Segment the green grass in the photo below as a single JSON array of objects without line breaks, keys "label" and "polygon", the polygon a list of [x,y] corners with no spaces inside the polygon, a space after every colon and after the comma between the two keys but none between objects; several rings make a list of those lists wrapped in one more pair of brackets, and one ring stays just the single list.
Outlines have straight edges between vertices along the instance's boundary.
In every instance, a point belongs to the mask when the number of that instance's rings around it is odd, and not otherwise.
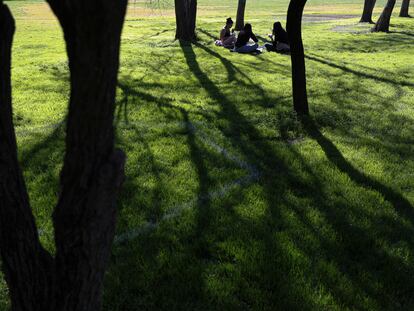
[{"label": "green grass", "polygon": [[[131,6],[124,30],[116,116],[117,143],[128,155],[127,178],[119,200],[118,243],[114,245],[105,285],[104,309],[109,311],[160,310],[414,310],[414,78],[413,52],[414,20],[393,17],[391,34],[367,34],[368,26],[356,26],[358,18],[323,21],[310,17],[304,24],[304,42],[306,51],[309,97],[312,119],[302,125],[292,112],[290,58],[273,52],[256,56],[235,54],[214,46],[213,41],[226,17],[234,15],[236,2],[200,1],[197,45],[182,45],[174,40],[174,21],[170,4],[159,11],[141,2]],[[68,72],[62,34],[56,21],[42,1],[14,1],[8,3],[18,19],[13,58],[14,113],[20,156],[43,244],[53,252],[53,231],[50,216],[58,194],[58,178],[64,151],[64,127],[68,90]],[[266,37],[275,16],[284,21],[287,1],[254,0],[249,2],[246,17],[260,36]],[[361,0],[333,1],[328,5],[317,0],[308,2],[307,14],[359,14]],[[0,281],[0,310],[7,310],[8,303],[5,283]],[[130,231],[130,240],[121,239]],[[377,16],[384,1],[379,1]]]}]

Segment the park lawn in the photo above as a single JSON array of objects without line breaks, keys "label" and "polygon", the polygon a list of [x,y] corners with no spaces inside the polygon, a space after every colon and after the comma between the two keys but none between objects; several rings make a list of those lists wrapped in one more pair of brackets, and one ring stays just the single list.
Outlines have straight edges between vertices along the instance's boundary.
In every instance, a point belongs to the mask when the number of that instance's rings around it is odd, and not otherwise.
[{"label": "park lawn", "polygon": [[[149,6],[141,0],[131,4],[124,28],[116,116],[117,145],[128,154],[127,178],[120,196],[117,234],[105,283],[104,311],[147,310],[414,310],[414,87],[414,20],[394,17],[390,34],[371,34],[367,25],[357,25],[361,1],[310,1],[303,24],[307,64],[308,88],[311,118],[301,123],[292,112],[290,57],[269,52],[258,56],[236,54],[214,46],[213,41],[226,17],[235,15],[235,2],[201,0],[198,24],[199,42],[188,45],[174,41],[174,21],[171,3],[162,2],[161,10]],[[59,192],[58,178],[64,152],[64,127],[68,90],[68,71],[61,30],[46,5],[38,1],[8,1],[16,17],[17,28],[13,57],[14,114],[21,160],[42,242],[53,253],[53,229],[50,217]],[[287,1],[254,0],[249,3],[246,15],[263,43],[275,16],[284,21]],[[0,284],[0,310],[8,310],[7,290],[3,280]]]}]

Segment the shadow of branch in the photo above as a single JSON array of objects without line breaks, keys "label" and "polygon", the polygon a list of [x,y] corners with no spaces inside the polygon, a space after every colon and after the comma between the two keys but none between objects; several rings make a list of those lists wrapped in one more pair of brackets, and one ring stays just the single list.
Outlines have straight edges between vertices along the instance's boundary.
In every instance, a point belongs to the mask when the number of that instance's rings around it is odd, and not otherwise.
[{"label": "shadow of branch", "polygon": [[310,137],[316,140],[317,142],[323,150],[328,159],[342,172],[346,174],[356,183],[366,188],[372,189],[382,194],[384,198],[392,204],[397,211],[412,221],[414,218],[414,213],[413,208],[410,202],[398,192],[361,172],[345,159],[343,155],[333,143],[323,135],[312,120],[308,118],[303,118],[302,121],[304,128]]}]

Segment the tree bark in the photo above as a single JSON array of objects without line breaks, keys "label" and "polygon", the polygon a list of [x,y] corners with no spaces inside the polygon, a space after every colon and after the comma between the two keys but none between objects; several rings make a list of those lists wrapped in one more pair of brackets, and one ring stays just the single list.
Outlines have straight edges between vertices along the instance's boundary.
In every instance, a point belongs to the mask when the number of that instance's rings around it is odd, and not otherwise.
[{"label": "tree bark", "polygon": [[108,262],[115,229],[115,201],[117,192],[123,180],[125,155],[114,147],[113,121],[119,59],[120,37],[127,4],[127,0],[100,0],[92,1],[74,0],[70,1],[50,0],[49,3],[61,23],[64,33],[69,61],[71,90],[66,140],[66,152],[61,177],[61,193],[53,215],[55,233],[56,255],[54,260],[41,246],[23,178],[17,159],[17,147],[12,118],[11,77],[11,49],[14,30],[14,21],[8,8],[0,2],[0,217],[0,251],[5,275],[9,288],[13,311],[99,311],[101,307],[103,277]]},{"label": "tree bark", "polygon": [[410,17],[409,12],[410,0],[403,0],[401,7],[400,14],[399,16],[402,17]]},{"label": "tree bark", "polygon": [[176,27],[176,39],[191,42],[197,39],[195,30],[196,26],[197,0],[175,0]]},{"label": "tree bark", "polygon": [[52,266],[52,257],[41,247],[33,215],[31,210],[22,172],[18,163],[16,138],[14,130],[12,114],[11,69],[11,50],[15,26],[13,17],[7,6],[0,1],[0,177],[0,252],[2,260],[2,267],[9,290],[12,303],[12,310],[46,310],[45,302],[52,289],[50,282]]},{"label": "tree bark", "polygon": [[69,61],[71,92],[70,96],[66,140],[66,152],[61,177],[61,194],[53,215],[56,249],[56,277],[61,289],[57,295],[57,303],[56,310],[100,310],[103,279],[114,236],[116,211],[115,202],[117,191],[123,180],[124,154],[114,148],[114,135],[113,122],[119,58],[120,38],[127,4],[127,0],[103,0],[95,1],[73,0],[69,3],[58,0],[49,0],[49,4],[61,23],[64,33]]},{"label": "tree bark", "polygon": [[372,20],[373,9],[374,9],[376,2],[376,0],[365,0],[364,4],[363,13],[360,22],[363,23],[369,23],[374,24],[374,22]]},{"label": "tree bark", "polygon": [[301,115],[308,115],[309,113],[306,82],[306,73],[304,53],[301,28],[303,11],[307,0],[291,0],[288,8],[287,25],[287,31],[289,35],[291,52],[292,76],[292,87],[294,110]]},{"label": "tree bark", "polygon": [[388,0],[380,17],[372,30],[374,32],[389,32],[390,21],[393,10],[395,6],[396,0]]},{"label": "tree bark", "polygon": [[243,29],[245,23],[244,22],[245,10],[246,4],[246,0],[239,0],[238,2],[238,6],[237,13],[235,30],[239,31]]}]

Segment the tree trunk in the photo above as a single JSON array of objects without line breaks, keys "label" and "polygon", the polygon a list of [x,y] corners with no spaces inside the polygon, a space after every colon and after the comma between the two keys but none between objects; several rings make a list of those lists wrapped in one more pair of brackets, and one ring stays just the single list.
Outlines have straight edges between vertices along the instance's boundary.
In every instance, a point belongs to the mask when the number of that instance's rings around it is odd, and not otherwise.
[{"label": "tree trunk", "polygon": [[127,0],[101,0],[93,1],[73,0],[69,2],[58,0],[48,0],[63,27],[69,61],[71,90],[66,140],[66,152],[61,177],[61,192],[53,217],[55,233],[56,255],[54,260],[41,246],[23,179],[17,160],[17,148],[12,120],[10,71],[12,38],[14,30],[13,19],[8,9],[0,2],[0,183],[0,251],[7,283],[9,287],[13,311],[100,311],[103,277],[108,262],[115,229],[115,198],[123,179],[125,157],[122,152],[114,149],[114,138],[113,121],[119,59],[120,37],[127,4]]},{"label": "tree trunk", "polygon": [[360,22],[363,23],[369,23],[374,24],[374,22],[372,20],[373,9],[374,9],[376,2],[376,0],[365,0],[364,5],[363,13]]},{"label": "tree trunk", "polygon": [[400,14],[399,16],[402,17],[410,17],[409,12],[410,0],[403,0],[401,7]]},{"label": "tree trunk", "polygon": [[396,0],[388,0],[380,17],[372,30],[374,32],[389,32],[390,21],[393,10],[395,6]]},{"label": "tree trunk", "polygon": [[66,139],[66,152],[61,177],[61,194],[53,216],[55,232],[57,281],[61,288],[57,296],[57,310],[99,310],[101,306],[101,298],[103,279],[114,236],[116,211],[115,206],[115,197],[123,178],[124,153],[114,149],[114,134],[113,123],[119,56],[120,38],[127,4],[127,0],[105,0],[95,1],[73,0],[69,3],[58,0],[49,0],[49,4],[59,20],[63,28],[69,62],[71,88]]},{"label": "tree trunk", "polygon": [[31,210],[27,193],[21,170],[18,163],[17,148],[12,116],[11,69],[11,50],[14,31],[14,20],[7,6],[0,1],[0,177],[0,252],[2,260],[2,267],[9,290],[12,303],[12,310],[46,310],[45,303],[51,289],[50,282],[50,276],[52,268],[52,259],[41,246]]},{"label": "tree trunk", "polygon": [[197,0],[175,0],[176,25],[176,39],[191,42],[197,40],[195,31],[196,27]]},{"label": "tree trunk", "polygon": [[235,30],[239,31],[243,29],[245,23],[244,22],[245,10],[246,4],[246,0],[239,0],[238,2],[238,6],[237,13]]},{"label": "tree trunk", "polygon": [[304,52],[301,29],[303,11],[307,0],[291,0],[288,8],[287,25],[287,31],[289,36],[291,52],[292,74],[292,87],[294,110],[301,115],[308,115],[309,111],[308,104],[306,82],[306,70],[305,65]]}]

